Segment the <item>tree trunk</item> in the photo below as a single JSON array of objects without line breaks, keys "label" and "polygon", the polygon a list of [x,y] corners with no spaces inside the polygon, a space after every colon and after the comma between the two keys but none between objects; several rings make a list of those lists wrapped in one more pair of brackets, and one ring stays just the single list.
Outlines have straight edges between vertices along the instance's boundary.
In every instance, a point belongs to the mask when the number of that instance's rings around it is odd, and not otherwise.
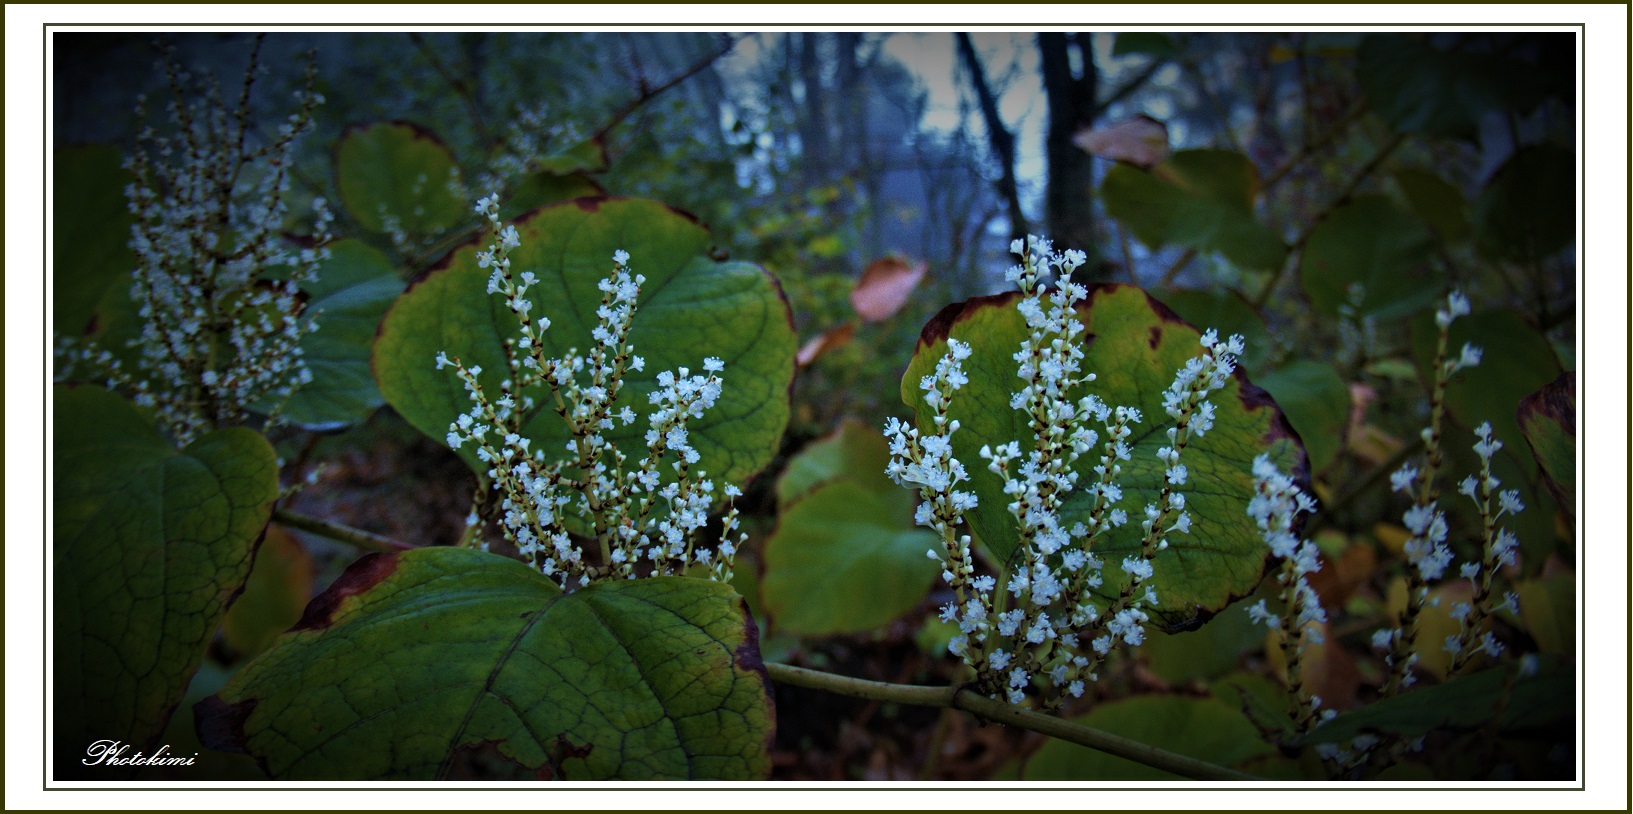
[{"label": "tree trunk", "polygon": [[991,147],[999,162],[1001,174],[997,182],[998,191],[1005,201],[1009,216],[1011,240],[1025,240],[1029,231],[1019,198],[1015,170],[1015,139],[1002,120],[994,95],[987,83],[983,67],[968,33],[960,32],[955,35],[960,56],[968,71],[977,96]]},{"label": "tree trunk", "polygon": [[[1089,270],[1094,270],[1102,253],[1098,250],[1092,205],[1093,185],[1093,157],[1072,143],[1074,133],[1092,125],[1097,113],[1096,100],[1097,72],[1088,35],[1083,33],[1044,32],[1038,35],[1042,74],[1049,115],[1046,143],[1047,188],[1045,198],[1045,218],[1049,236],[1057,247],[1081,249],[1090,256]],[[1074,48],[1079,58],[1079,71],[1073,71],[1072,54]]]}]

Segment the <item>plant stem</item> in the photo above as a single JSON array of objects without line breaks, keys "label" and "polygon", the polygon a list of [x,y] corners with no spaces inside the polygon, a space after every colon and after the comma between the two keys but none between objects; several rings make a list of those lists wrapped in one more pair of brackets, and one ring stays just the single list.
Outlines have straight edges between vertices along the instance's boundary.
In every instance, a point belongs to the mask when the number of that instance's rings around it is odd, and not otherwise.
[{"label": "plant stem", "polygon": [[1164,750],[1076,723],[985,697],[963,687],[936,687],[885,683],[836,675],[790,665],[766,664],[769,677],[778,682],[821,690],[851,697],[915,705],[959,709],[997,723],[1037,732],[1192,779],[1213,780],[1259,780],[1255,776]]},{"label": "plant stem", "polygon": [[272,519],[286,526],[305,531],[371,551],[390,553],[409,550],[415,547],[358,529],[296,512],[281,507],[274,510]]}]

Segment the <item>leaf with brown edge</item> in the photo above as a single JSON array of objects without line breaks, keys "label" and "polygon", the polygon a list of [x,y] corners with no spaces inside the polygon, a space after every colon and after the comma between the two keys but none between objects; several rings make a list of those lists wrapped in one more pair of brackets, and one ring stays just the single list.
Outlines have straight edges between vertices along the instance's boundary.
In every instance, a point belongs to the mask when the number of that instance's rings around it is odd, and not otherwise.
[{"label": "leaf with brown edge", "polygon": [[[1194,524],[1190,533],[1171,535],[1169,548],[1157,554],[1151,581],[1160,599],[1152,617],[1168,629],[1188,627],[1252,591],[1264,573],[1269,552],[1245,509],[1254,492],[1252,460],[1263,451],[1282,469],[1307,482],[1309,468],[1300,442],[1271,398],[1240,371],[1212,398],[1218,413],[1214,429],[1188,446],[1182,460],[1191,474],[1185,492]],[[984,547],[1001,563],[1016,555],[1017,528],[999,477],[989,472],[976,451],[1018,439],[1025,448],[1032,438],[1023,413],[1009,407],[1009,397],[1018,384],[1013,356],[1027,330],[1013,292],[948,306],[926,325],[902,382],[903,400],[917,411],[921,431],[929,431],[931,411],[925,408],[919,384],[945,352],[949,335],[971,344],[972,356],[962,364],[970,382],[952,395],[949,415],[962,425],[952,437],[954,453],[971,472],[970,485],[980,504],[965,516]],[[1099,376],[1071,399],[1093,392],[1111,405],[1138,407],[1145,416],[1130,438],[1134,459],[1123,463],[1123,501],[1116,505],[1136,518],[1159,491],[1165,468],[1154,453],[1168,442],[1164,430],[1171,425],[1160,400],[1176,371],[1199,351],[1200,332],[1137,287],[1114,284],[1091,286],[1089,298],[1078,306],[1078,317],[1086,328],[1083,369]],[[1107,564],[1101,596],[1114,598],[1129,578],[1116,564],[1139,550],[1139,525],[1132,521],[1098,541],[1095,552]],[[1080,521],[1088,507],[1088,497],[1080,493],[1068,497],[1061,515],[1065,526]],[[1099,451],[1075,463],[1081,478],[1092,478]]]},{"label": "leaf with brown edge", "polygon": [[865,320],[872,322],[883,321],[898,312],[907,302],[927,271],[927,264],[921,261],[912,261],[896,254],[873,261],[865,270],[850,295],[850,300],[857,313]]},{"label": "leaf with brown edge", "polygon": [[302,623],[243,668],[218,694],[197,706],[200,735],[213,748],[248,752],[274,779],[427,780],[448,778],[476,752],[491,750],[519,771],[571,780],[626,779],[764,779],[775,717],[755,629],[738,594],[722,583],[675,577],[596,583],[568,595],[527,564],[479,551],[443,547],[368,556],[356,563],[313,603]]}]

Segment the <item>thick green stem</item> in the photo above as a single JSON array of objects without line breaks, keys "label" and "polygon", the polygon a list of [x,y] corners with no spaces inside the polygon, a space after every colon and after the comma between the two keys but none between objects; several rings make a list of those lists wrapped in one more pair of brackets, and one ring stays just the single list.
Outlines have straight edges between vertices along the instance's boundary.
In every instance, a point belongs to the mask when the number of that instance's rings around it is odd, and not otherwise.
[{"label": "thick green stem", "polygon": [[291,511],[280,507],[274,510],[273,520],[289,527],[305,531],[371,551],[391,553],[411,549],[415,547],[382,536],[329,521]]},{"label": "thick green stem", "polygon": [[962,687],[936,687],[894,684],[853,678],[782,664],[767,664],[767,672],[777,682],[821,690],[851,697],[922,706],[953,708],[973,713],[987,720],[1040,733],[1188,778],[1204,780],[1259,780],[1255,776],[1171,752],[1055,717],[985,697]]}]

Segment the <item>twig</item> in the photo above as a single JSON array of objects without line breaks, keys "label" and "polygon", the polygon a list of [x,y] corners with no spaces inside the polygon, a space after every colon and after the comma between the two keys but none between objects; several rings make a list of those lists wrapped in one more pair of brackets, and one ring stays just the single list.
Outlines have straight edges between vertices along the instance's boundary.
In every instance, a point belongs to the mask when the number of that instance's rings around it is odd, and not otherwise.
[{"label": "twig", "polygon": [[1260,190],[1261,195],[1280,183],[1285,178],[1300,164],[1331,143],[1355,120],[1367,109],[1365,103],[1356,103],[1316,139],[1305,144],[1300,151],[1273,170],[1264,178]]},{"label": "twig", "polygon": [[296,512],[281,507],[274,510],[273,519],[281,524],[371,551],[389,553],[410,550],[415,547],[358,529]]},{"label": "twig", "polygon": [[1097,119],[1113,105],[1121,101],[1139,89],[1162,67],[1169,61],[1165,58],[1157,58],[1143,70],[1110,94],[1106,99],[1095,106],[1093,119]]},{"label": "twig", "polygon": [[643,79],[640,83],[640,92],[636,98],[614,114],[591,139],[602,139],[626,118],[652,99],[683,82],[708,67],[734,47],[735,42],[726,36],[720,49],[706,56],[683,72],[655,87],[648,87]]},{"label": "twig", "polygon": [[1267,281],[1254,302],[1255,307],[1261,309],[1265,307],[1287,268],[1291,265],[1315,230],[1332,211],[1350,200],[1360,186],[1388,157],[1404,141],[1404,134],[1398,133],[1386,142],[1370,160],[1357,171],[1343,190],[1315,217],[1309,222],[1289,247],[1287,257],[1282,266],[1276,268],[1274,275]]},{"label": "twig", "polygon": [[782,664],[767,664],[767,671],[773,680],[851,697],[913,705],[960,709],[990,721],[1044,734],[1185,777],[1204,780],[1260,780],[1255,776],[1164,750],[1136,741],[982,696],[962,687],[935,687],[886,683],[848,677]]},{"label": "twig", "polygon": [[1197,250],[1193,248],[1187,248],[1169,267],[1161,277],[1161,286],[1165,288],[1169,287],[1183,268],[1191,262],[1197,256]]}]

